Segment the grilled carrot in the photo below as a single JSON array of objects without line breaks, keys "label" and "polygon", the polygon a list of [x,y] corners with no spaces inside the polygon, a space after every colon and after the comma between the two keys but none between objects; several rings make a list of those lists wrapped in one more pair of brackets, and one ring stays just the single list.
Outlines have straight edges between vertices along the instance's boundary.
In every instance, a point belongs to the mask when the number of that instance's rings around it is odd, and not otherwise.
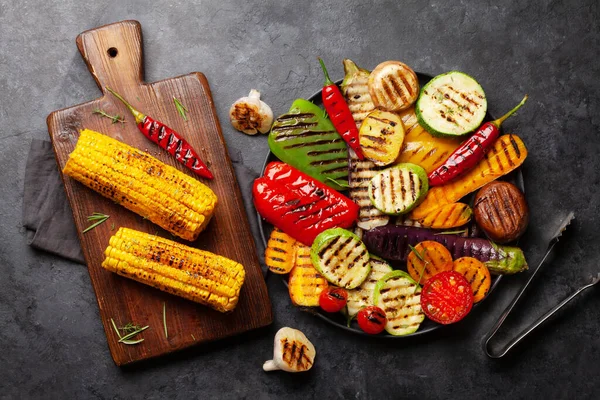
[{"label": "grilled carrot", "polygon": [[411,277],[419,284],[425,283],[428,279],[440,272],[452,270],[452,256],[448,249],[438,242],[430,241],[424,241],[417,244],[407,257],[407,270]]},{"label": "grilled carrot", "polygon": [[462,274],[467,280],[470,283],[473,290],[473,300],[475,303],[481,301],[486,295],[490,289],[491,285],[491,276],[487,267],[480,261],[472,257],[461,257],[453,261],[453,270]]}]

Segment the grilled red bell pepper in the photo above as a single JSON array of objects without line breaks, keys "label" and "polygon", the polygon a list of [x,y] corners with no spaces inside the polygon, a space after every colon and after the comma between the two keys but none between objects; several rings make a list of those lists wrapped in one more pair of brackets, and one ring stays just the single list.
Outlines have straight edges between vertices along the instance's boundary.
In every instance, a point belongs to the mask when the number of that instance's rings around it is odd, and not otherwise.
[{"label": "grilled red bell pepper", "polygon": [[106,87],[107,90],[118,98],[129,110],[135,118],[139,130],[149,139],[167,151],[179,161],[198,175],[205,178],[213,179],[213,175],[188,142],[184,139],[176,132],[162,123],[136,110],[122,97],[111,89]]},{"label": "grilled red bell pepper", "polygon": [[253,191],[253,197],[255,208],[263,218],[273,225],[307,246],[311,246],[315,237],[324,230],[336,227],[346,228],[351,226],[357,218],[359,208],[354,202],[320,182],[292,167],[282,162],[271,162],[266,168],[264,176],[254,180]]},{"label": "grilled red bell pepper", "polygon": [[476,132],[452,153],[444,163],[434,170],[428,175],[430,187],[442,185],[451,181],[474,167],[484,156],[500,134],[500,127],[502,123],[522,106],[526,101],[528,97],[527,94],[518,105],[499,119],[489,122],[484,123]]},{"label": "grilled red bell pepper", "polygon": [[329,77],[328,72],[323,61],[320,57],[318,59],[325,75],[325,83],[322,90],[322,98],[324,106],[334,126],[345,142],[353,149],[361,161],[364,157],[359,141],[359,132],[350,110],[343,95],[338,87]]}]

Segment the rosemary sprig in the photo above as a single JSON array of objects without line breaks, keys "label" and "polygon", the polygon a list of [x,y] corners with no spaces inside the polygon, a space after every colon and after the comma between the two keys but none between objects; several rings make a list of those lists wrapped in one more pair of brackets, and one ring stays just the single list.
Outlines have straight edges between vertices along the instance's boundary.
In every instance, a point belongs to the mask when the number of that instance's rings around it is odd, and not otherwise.
[{"label": "rosemary sprig", "polygon": [[165,335],[166,338],[168,338],[168,333],[166,321],[166,302],[163,302],[163,323]]},{"label": "rosemary sprig", "polygon": [[[115,323],[111,317],[111,322],[114,329],[116,333],[119,338],[118,342],[123,343],[128,345],[132,345],[140,343],[144,341],[143,338],[136,340],[128,340],[132,337],[139,333],[148,328],[148,326],[141,328],[138,326],[131,323],[126,324],[124,327],[118,328]],[[125,332],[127,331],[131,333],[129,333],[124,336],[123,337],[119,331],[119,328]]]},{"label": "rosemary sprig", "polygon": [[117,114],[113,116],[100,109],[95,109],[92,114],[98,114],[106,118],[111,119],[113,124],[118,123],[116,122],[124,123],[126,122],[124,118],[121,116]]},{"label": "rosemary sprig", "polygon": [[177,110],[184,120],[185,121],[187,121],[186,112],[188,112],[188,109],[182,104],[180,100],[175,97],[173,97],[173,100]]},{"label": "rosemary sprig", "polygon": [[94,223],[85,229],[82,233],[85,233],[93,229],[107,220],[110,216],[108,215],[103,214],[94,212],[92,215],[87,217],[88,222],[94,222]]},{"label": "rosemary sprig", "polygon": [[420,272],[418,281],[414,291],[413,290],[413,295],[418,289],[423,275],[427,265],[429,264],[429,260],[425,260],[426,250],[426,249],[423,250],[423,254],[419,253],[416,249],[416,248],[409,244],[410,245],[408,245],[411,250],[416,256],[416,257],[424,263],[423,267]]},{"label": "rosemary sprig", "polygon": [[340,182],[332,178],[328,177],[326,177],[326,180],[331,181],[340,186],[344,188],[350,188],[350,185],[348,183],[344,182]]}]

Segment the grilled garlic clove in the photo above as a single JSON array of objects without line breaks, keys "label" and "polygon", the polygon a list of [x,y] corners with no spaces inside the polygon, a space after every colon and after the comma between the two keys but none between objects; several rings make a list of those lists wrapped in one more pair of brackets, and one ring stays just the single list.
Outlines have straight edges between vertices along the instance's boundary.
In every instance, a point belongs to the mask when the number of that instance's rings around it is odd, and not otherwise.
[{"label": "grilled garlic clove", "polygon": [[268,133],[273,122],[273,113],[271,109],[267,104],[260,100],[260,92],[254,89],[252,89],[247,97],[242,97],[232,104],[229,114],[231,123],[235,129],[250,135],[254,135],[259,132],[264,133]]},{"label": "grilled garlic clove", "polygon": [[316,351],[313,345],[301,331],[287,327],[284,327],[279,330],[275,336],[274,345],[274,351],[273,360],[266,361],[263,366],[264,371],[282,370],[288,372],[299,372],[308,371],[312,366],[316,355]]}]

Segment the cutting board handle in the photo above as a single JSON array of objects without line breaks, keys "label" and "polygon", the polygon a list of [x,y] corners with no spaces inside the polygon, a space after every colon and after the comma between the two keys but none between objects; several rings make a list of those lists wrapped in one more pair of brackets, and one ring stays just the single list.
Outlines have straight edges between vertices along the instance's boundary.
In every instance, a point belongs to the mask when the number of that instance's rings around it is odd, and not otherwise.
[{"label": "cutting board handle", "polygon": [[141,26],[138,21],[128,20],[107,25],[83,32],[76,39],[77,46],[89,69],[101,90],[105,94],[105,87],[108,86],[117,90],[124,87],[138,86],[143,80],[142,39]]}]

